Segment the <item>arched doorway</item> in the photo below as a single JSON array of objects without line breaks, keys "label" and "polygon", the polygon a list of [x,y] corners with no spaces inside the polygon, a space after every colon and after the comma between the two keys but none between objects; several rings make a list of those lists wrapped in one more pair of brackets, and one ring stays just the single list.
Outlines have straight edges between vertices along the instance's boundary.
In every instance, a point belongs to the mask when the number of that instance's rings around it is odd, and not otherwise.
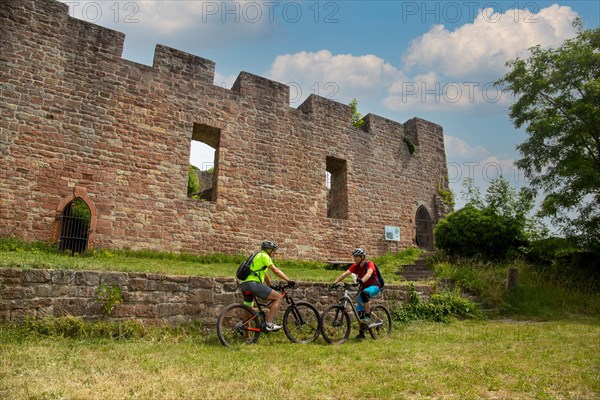
[{"label": "arched doorway", "polygon": [[429,250],[433,249],[433,226],[430,215],[426,208],[422,206],[418,208],[416,215],[416,243],[420,248]]},{"label": "arched doorway", "polygon": [[60,222],[60,227],[58,241],[59,249],[63,251],[68,251],[72,254],[85,252],[88,246],[89,233],[91,220],[91,212],[90,208],[84,200],[77,196],[65,206],[59,218]]}]

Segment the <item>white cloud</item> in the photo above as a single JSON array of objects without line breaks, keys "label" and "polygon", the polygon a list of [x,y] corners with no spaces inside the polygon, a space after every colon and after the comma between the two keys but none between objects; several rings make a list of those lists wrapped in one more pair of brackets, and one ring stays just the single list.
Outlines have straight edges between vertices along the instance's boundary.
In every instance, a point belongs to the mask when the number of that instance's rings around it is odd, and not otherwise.
[{"label": "white cloud", "polygon": [[389,87],[389,95],[382,102],[387,109],[398,111],[405,110],[441,111],[473,109],[479,106],[486,106],[486,112],[505,112],[505,108],[513,101],[512,97],[499,91],[492,83],[498,79],[507,71],[506,62],[517,57],[526,58],[529,54],[528,48],[538,45],[545,47],[555,47],[576,34],[576,29],[572,26],[572,22],[578,15],[569,6],[559,6],[555,4],[536,13],[516,9],[508,10],[504,13],[495,13],[491,8],[480,10],[473,22],[462,26],[451,32],[441,25],[436,25],[428,32],[413,41],[403,57],[403,76]]},{"label": "white cloud", "polygon": [[449,31],[443,25],[436,25],[430,31],[413,41],[403,58],[405,71],[415,68],[429,70],[435,69],[439,73],[447,77],[474,80],[488,79],[495,80],[505,72],[505,62],[518,56],[523,57],[527,55],[527,49],[533,46],[552,47],[557,46],[566,39],[575,36],[576,31],[571,22],[577,17],[577,13],[567,6],[560,6],[555,4],[534,14],[524,10],[512,9],[502,13],[494,13],[492,9],[481,9],[472,23],[466,24],[453,31]]},{"label": "white cloud", "polygon": [[471,146],[463,140],[453,136],[445,134],[444,137],[444,141],[446,152],[448,158],[455,158],[468,159],[479,158],[486,155],[488,152],[484,147],[480,146]]},{"label": "white cloud", "polygon": [[374,95],[391,84],[397,78],[399,73],[397,69],[377,56],[371,54],[356,56],[349,54],[341,54],[335,55],[326,49],[315,52],[302,52],[277,56],[267,74],[268,78],[290,85],[291,89],[291,103],[299,103],[311,94],[317,94],[325,97],[344,102],[354,97]]}]

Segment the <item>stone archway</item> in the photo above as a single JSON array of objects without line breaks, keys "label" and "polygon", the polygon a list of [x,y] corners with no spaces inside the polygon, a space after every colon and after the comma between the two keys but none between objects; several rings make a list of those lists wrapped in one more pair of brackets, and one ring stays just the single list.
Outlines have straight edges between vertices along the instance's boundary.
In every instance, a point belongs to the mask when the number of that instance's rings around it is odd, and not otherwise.
[{"label": "stone archway", "polygon": [[53,237],[54,241],[58,243],[60,249],[74,253],[81,253],[89,248],[93,248],[95,231],[97,222],[97,210],[93,202],[89,197],[85,188],[75,186],[72,194],[63,199],[56,209],[56,213]]},{"label": "stone archway", "polygon": [[433,250],[433,226],[430,214],[425,206],[420,206],[417,211],[415,220],[416,222],[416,242],[419,247],[423,249],[429,250]]}]

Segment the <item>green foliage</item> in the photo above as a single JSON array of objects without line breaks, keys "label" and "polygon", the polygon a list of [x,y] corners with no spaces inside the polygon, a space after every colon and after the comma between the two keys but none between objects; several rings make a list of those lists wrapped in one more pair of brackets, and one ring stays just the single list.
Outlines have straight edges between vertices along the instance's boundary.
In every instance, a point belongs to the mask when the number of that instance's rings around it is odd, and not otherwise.
[{"label": "green foliage", "polygon": [[447,187],[445,178],[442,178],[442,181],[436,185],[438,193],[444,203],[453,209],[455,205],[455,201],[454,194],[451,189],[447,188],[448,189],[444,188]]},{"label": "green foliage", "polygon": [[600,145],[600,55],[598,51],[600,40],[600,27],[589,30],[580,30],[575,38],[569,39],[556,49],[544,49],[540,46],[530,48],[531,56],[525,59],[518,58],[507,63],[511,70],[497,84],[515,95],[516,101],[510,108],[510,116],[516,127],[526,126],[528,139],[517,147],[522,157],[516,164],[530,180],[533,187],[544,191],[545,197],[542,204],[540,215],[550,217],[567,235],[580,238],[581,243],[591,250],[600,252]]},{"label": "green foliage", "polygon": [[104,314],[107,316],[112,312],[115,306],[123,302],[123,295],[121,290],[118,286],[114,285],[110,285],[101,284],[97,290],[97,302],[102,304]]},{"label": "green foliage", "polygon": [[188,167],[188,187],[187,192],[188,196],[198,195],[197,194],[200,190],[200,184],[197,172],[198,168],[190,164]]},{"label": "green foliage", "polygon": [[417,145],[416,147],[416,145],[411,138],[407,136],[403,136],[402,139],[407,146],[408,150],[411,155],[415,153]]},{"label": "green foliage", "polygon": [[[441,253],[432,258],[432,263],[439,281],[453,282],[456,290],[464,292],[476,297],[478,302],[483,308],[502,315],[529,318],[557,318],[573,313],[589,314],[591,315],[600,313],[600,291],[589,278],[581,274],[571,274],[568,269],[542,267],[523,260],[506,261],[502,263],[466,258],[450,260]],[[509,267],[518,270],[517,290],[507,291],[505,286]]]},{"label": "green foliage", "polygon": [[184,261],[195,262],[201,264],[208,264],[239,263],[248,257],[241,254],[230,254],[214,253],[201,255],[197,254],[164,252],[155,250],[137,250],[121,249],[117,250],[103,249],[96,249],[88,253],[89,255],[103,258],[106,257],[110,258],[117,257],[174,261]]},{"label": "green foliage", "polygon": [[461,198],[466,201],[466,204],[474,207],[478,209],[484,208],[484,205],[481,196],[480,188],[477,186],[475,186],[473,178],[467,178],[463,180],[462,185]]},{"label": "green foliage", "polygon": [[91,219],[91,212],[87,204],[80,198],[76,198],[72,203],[71,208],[71,214],[73,217],[85,219],[88,223]]},{"label": "green foliage", "polygon": [[394,320],[401,322],[410,322],[420,320],[425,320],[437,322],[450,322],[455,319],[467,319],[478,318],[480,315],[477,305],[471,301],[462,297],[457,291],[444,291],[432,295],[431,300],[427,302],[423,302],[420,298],[415,288],[414,284],[411,283],[408,296],[408,304],[392,309],[392,316]]},{"label": "green foliage", "polygon": [[515,254],[518,248],[526,244],[522,226],[517,222],[511,219],[501,217],[489,209],[480,210],[468,204],[463,208],[450,214],[441,220],[435,228],[436,247],[443,250],[452,255],[470,257],[479,255],[488,258],[497,259],[511,256]]},{"label": "green foliage", "polygon": [[372,259],[381,269],[389,269],[397,267],[400,265],[412,263],[419,258],[422,252],[421,249],[414,247],[395,253],[390,252],[378,257]]},{"label": "green foliage", "polygon": [[357,99],[353,98],[349,105],[352,111],[352,125],[358,128],[363,128],[365,124],[365,121],[361,119],[363,117],[362,116],[358,111]]},{"label": "green foliage", "polygon": [[473,179],[464,179],[461,196],[466,202],[466,206],[462,209],[450,214],[438,223],[435,229],[436,235],[436,246],[454,255],[467,257],[478,256],[497,259],[516,255],[529,239],[542,237],[547,230],[539,220],[528,216],[534,204],[534,194],[529,188],[523,188],[517,193],[515,189],[511,187],[506,179],[501,176],[491,182],[482,200],[479,188],[473,184]]},{"label": "green foliage", "polygon": [[554,237],[536,241],[531,243],[527,250],[526,257],[536,271],[546,276],[551,280],[567,289],[573,289],[591,293],[596,292],[600,292],[600,260],[596,254],[584,250],[573,241],[569,239]]},{"label": "green foliage", "polygon": [[40,253],[38,252],[49,253],[57,253],[59,252],[55,243],[51,243],[39,241],[31,242],[24,241],[20,239],[12,237],[0,237],[0,252],[33,252]]},{"label": "green foliage", "polygon": [[437,279],[441,282],[450,282],[445,284],[454,285],[454,289],[471,295],[477,298],[477,302],[485,309],[503,309],[506,304],[504,299],[505,293],[505,288],[506,274],[510,264],[506,264],[471,258],[458,258],[451,260],[441,255],[433,263],[433,267],[436,272]]}]

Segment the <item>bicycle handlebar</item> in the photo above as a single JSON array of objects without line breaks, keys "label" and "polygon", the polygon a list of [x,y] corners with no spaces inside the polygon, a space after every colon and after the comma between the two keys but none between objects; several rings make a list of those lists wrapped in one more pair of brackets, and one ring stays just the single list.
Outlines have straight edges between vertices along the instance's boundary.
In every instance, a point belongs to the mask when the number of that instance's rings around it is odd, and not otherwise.
[{"label": "bicycle handlebar", "polygon": [[348,290],[359,286],[359,283],[354,283],[350,284],[345,282],[337,282],[339,283],[330,285],[330,290],[337,289],[341,289]]},{"label": "bicycle handlebar", "polygon": [[290,289],[296,286],[296,284],[294,281],[292,284],[288,283],[282,284],[281,283],[274,285],[269,286],[274,290],[281,292],[285,291],[286,289]]}]

